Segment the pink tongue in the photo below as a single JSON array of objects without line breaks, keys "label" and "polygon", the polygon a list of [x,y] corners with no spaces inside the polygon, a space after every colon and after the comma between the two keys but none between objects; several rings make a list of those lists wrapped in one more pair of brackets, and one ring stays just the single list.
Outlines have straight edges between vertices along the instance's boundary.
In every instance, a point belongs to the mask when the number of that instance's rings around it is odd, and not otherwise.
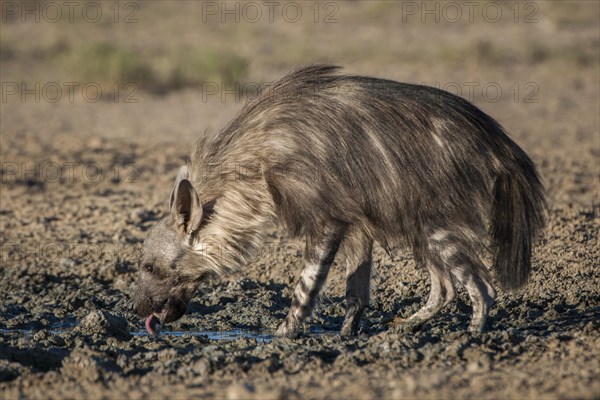
[{"label": "pink tongue", "polygon": [[145,322],[145,326],[149,334],[154,335],[158,335],[157,328],[157,326],[159,322],[157,317],[153,314],[152,314],[147,317],[147,318]]}]

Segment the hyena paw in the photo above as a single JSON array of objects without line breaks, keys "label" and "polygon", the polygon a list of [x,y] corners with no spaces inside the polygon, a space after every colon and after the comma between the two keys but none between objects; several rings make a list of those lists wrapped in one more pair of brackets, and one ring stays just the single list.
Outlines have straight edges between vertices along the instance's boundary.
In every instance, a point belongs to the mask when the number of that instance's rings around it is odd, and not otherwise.
[{"label": "hyena paw", "polygon": [[468,329],[470,333],[471,333],[476,335],[484,332],[485,328],[485,321],[471,321],[471,322]]},{"label": "hyena paw", "polygon": [[356,336],[358,333],[358,327],[354,327],[352,323],[344,323],[344,324],[341,329],[340,334],[341,337],[345,337],[348,338]]},{"label": "hyena paw", "polygon": [[343,324],[340,332],[340,336],[345,337],[352,337],[357,335],[359,331],[361,318],[365,307],[355,303],[348,305],[347,309]]},{"label": "hyena paw", "polygon": [[395,329],[401,332],[411,333],[419,330],[422,326],[422,325],[428,320],[414,317],[404,318],[398,316],[393,319],[391,326]]},{"label": "hyena paw", "polygon": [[298,336],[300,329],[300,322],[293,320],[291,321],[287,319],[281,323],[275,333],[276,336],[281,337],[290,338],[294,338]]}]

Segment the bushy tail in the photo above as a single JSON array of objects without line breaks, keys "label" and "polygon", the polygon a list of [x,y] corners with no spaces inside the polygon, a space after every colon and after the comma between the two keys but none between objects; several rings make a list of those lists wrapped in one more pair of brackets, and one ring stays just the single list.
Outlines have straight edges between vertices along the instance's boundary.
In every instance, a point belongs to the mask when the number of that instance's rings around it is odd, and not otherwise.
[{"label": "bushy tail", "polygon": [[516,169],[500,173],[495,183],[494,196],[491,224],[492,249],[495,257],[493,268],[502,287],[508,290],[517,289],[527,282],[531,269],[531,257],[533,244],[545,225],[546,202],[543,186],[532,162],[524,154]]}]

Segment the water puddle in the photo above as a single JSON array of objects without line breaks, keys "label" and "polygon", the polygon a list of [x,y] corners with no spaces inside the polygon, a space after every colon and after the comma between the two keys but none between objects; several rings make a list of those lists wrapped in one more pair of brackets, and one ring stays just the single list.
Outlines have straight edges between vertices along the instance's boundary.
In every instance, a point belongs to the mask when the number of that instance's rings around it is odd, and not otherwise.
[{"label": "water puddle", "polygon": [[[178,337],[185,336],[193,336],[206,337],[210,340],[221,341],[234,341],[241,338],[254,339],[258,342],[268,343],[272,341],[275,337],[272,332],[257,332],[238,329],[227,331],[160,331],[158,336],[169,335],[173,335]],[[147,331],[143,330],[130,333],[134,336],[145,336],[149,335]]]},{"label": "water puddle", "polygon": [[[257,342],[266,343],[273,341],[276,337],[273,331],[258,331],[239,329],[235,329],[228,331],[159,331],[159,336],[165,335],[184,336],[206,336],[209,340],[222,341],[234,341],[241,338],[257,340]],[[303,334],[306,336],[334,336],[338,334],[336,331],[332,331],[320,328],[321,327],[311,327]],[[147,336],[148,332],[144,330],[136,332],[131,332],[132,335],[137,336]]]},{"label": "water puddle", "polygon": [[[190,336],[204,337],[214,341],[234,341],[242,338],[255,340],[261,343],[268,343],[274,340],[275,336],[272,331],[254,331],[238,329],[220,331],[216,330],[202,331],[160,331],[159,337],[168,335],[172,335],[177,337]],[[32,337],[42,329],[0,329],[0,335],[17,335],[25,337]],[[336,333],[317,328],[313,328],[304,334],[311,336],[333,335]],[[70,332],[74,329],[63,327],[65,326],[48,329],[47,332],[52,335],[58,335]],[[138,337],[145,336],[149,336],[148,332],[144,330],[129,332],[134,336]]]},{"label": "water puddle", "polygon": [[[32,336],[44,329],[0,329],[0,335],[18,335],[26,337]],[[46,331],[53,335],[57,335],[69,332],[71,329],[51,329]]]},{"label": "water puddle", "polygon": [[[270,332],[259,332],[247,331],[239,329],[228,331],[160,331],[159,337],[166,335],[171,335],[179,337],[186,336],[193,336],[206,337],[210,340],[219,341],[234,341],[241,338],[252,339],[265,343],[270,342],[276,337]],[[42,330],[30,329],[0,329],[0,334],[5,335],[17,335],[25,337],[30,337]],[[52,335],[60,335],[73,330],[71,329],[50,329],[46,331]],[[144,330],[134,332],[130,332],[131,335],[139,337],[140,336],[149,336],[148,332]]]}]

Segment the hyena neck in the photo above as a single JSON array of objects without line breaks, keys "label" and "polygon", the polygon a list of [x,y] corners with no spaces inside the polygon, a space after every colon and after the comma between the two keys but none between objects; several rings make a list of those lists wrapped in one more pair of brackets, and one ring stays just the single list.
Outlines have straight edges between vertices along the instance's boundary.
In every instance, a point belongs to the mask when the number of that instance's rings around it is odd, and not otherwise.
[{"label": "hyena neck", "polygon": [[230,274],[241,270],[243,266],[253,259],[264,243],[266,232],[273,224],[275,217],[273,201],[263,179],[253,180],[245,182],[239,180],[231,184],[225,184],[215,203],[210,219],[205,227],[201,228],[193,242],[193,248],[203,258],[203,269],[218,275]]}]

